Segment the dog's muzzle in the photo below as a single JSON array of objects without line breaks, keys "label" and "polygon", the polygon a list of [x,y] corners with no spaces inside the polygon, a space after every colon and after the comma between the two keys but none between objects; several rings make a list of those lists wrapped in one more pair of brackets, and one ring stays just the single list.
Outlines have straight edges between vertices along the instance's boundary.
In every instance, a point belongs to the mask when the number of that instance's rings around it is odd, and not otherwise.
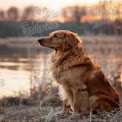
[{"label": "dog's muzzle", "polygon": [[41,45],[43,43],[43,39],[39,39],[38,41]]}]

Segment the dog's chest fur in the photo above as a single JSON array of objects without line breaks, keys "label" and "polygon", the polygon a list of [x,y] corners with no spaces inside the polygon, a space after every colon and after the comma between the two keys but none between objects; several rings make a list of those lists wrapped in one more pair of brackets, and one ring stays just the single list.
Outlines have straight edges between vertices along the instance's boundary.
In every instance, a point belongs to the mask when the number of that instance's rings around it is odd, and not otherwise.
[{"label": "dog's chest fur", "polygon": [[67,61],[63,59],[64,57],[64,55],[58,56],[60,55],[54,55],[56,56],[52,56],[52,58],[51,62],[52,60],[51,69],[53,77],[59,85],[59,95],[61,99],[61,100],[65,101],[63,100],[68,100],[68,104],[71,104],[71,99],[69,93],[68,91],[67,93],[66,87],[68,90],[67,84],[65,84],[66,82],[65,81],[71,80],[68,78],[71,78],[67,75],[70,73],[70,70],[66,70],[62,68],[65,66],[64,61]]},{"label": "dog's chest fur", "polygon": [[[84,72],[84,69],[85,65],[90,64],[91,64],[91,60],[85,55],[79,55],[81,54],[77,55],[73,55],[72,53],[67,54],[69,53],[63,53],[65,54],[61,54],[57,55],[59,54],[55,55],[52,55],[52,59],[51,62],[52,60],[51,68],[52,74],[54,78],[59,84],[63,84],[63,82],[65,82],[67,80],[71,80],[70,73],[71,75],[71,69],[75,67],[80,65],[80,68],[82,64],[82,70],[81,68],[80,72]],[[73,73],[72,74],[73,76]]]},{"label": "dog's chest fur", "polygon": [[61,60],[61,57],[57,55],[56,56],[52,56],[52,60],[50,61],[52,61],[51,68],[52,74],[55,80],[60,84],[62,84],[59,80],[61,79],[58,79],[62,77],[60,76],[63,71],[62,69],[63,65],[63,62],[59,61]]},{"label": "dog's chest fur", "polygon": [[[81,57],[83,56],[79,55],[75,57],[72,56],[71,58],[70,55],[67,59],[65,56],[65,59],[63,54],[63,56],[61,55],[62,56],[54,55],[56,56],[52,56],[52,60],[51,60],[52,62],[51,69],[53,77],[59,85],[59,93],[60,97],[63,101],[67,99],[68,99],[68,104],[71,104],[71,99],[68,91],[70,90],[70,87],[68,86],[73,86],[74,82],[73,79],[75,80],[74,76],[72,79],[73,72],[72,74],[70,68],[71,70],[71,68],[80,64],[85,64],[83,63],[89,62],[89,61],[90,60],[85,57]],[[88,61],[86,61],[87,59]],[[73,81],[73,85],[72,83]],[[69,90],[67,90],[68,88]]]}]

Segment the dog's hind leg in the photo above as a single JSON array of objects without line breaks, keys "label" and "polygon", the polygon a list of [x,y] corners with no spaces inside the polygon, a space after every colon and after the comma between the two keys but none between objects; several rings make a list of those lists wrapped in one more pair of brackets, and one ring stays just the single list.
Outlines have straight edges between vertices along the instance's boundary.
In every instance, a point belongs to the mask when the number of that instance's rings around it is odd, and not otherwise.
[{"label": "dog's hind leg", "polygon": [[110,97],[103,95],[98,95],[90,97],[90,103],[93,114],[94,113],[98,111],[105,111],[109,112],[116,108],[119,109],[119,107],[120,107],[118,103],[110,98]]}]

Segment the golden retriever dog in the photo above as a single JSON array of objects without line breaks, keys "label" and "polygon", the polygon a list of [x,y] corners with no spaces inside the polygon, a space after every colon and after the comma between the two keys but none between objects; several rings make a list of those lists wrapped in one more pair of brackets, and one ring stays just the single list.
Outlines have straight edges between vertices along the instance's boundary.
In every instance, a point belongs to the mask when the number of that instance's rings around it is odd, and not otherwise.
[{"label": "golden retriever dog", "polygon": [[52,56],[51,68],[52,74],[54,78],[59,85],[59,93],[60,97],[63,102],[63,110],[61,114],[65,114],[70,112],[68,111],[72,111],[72,116],[73,116],[77,113],[81,113],[82,115],[86,114],[91,111],[93,112],[100,111],[111,111],[115,108],[119,108],[119,99],[118,94],[114,87],[112,85],[106,78],[100,67],[94,63],[92,61],[88,56],[83,49],[83,45],[82,44],[80,38],[77,34],[67,30],[59,30],[51,33],[48,37],[42,38],[38,40],[41,46],[54,49],[55,51]]}]

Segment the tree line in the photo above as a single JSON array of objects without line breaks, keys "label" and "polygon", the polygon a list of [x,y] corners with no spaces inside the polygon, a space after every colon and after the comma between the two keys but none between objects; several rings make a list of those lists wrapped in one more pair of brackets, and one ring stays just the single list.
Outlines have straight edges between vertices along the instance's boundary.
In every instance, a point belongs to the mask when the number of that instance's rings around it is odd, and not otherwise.
[{"label": "tree line", "polygon": [[[48,29],[48,28],[40,34],[45,34],[56,29],[67,29],[75,31],[81,34],[86,34],[91,33],[96,34],[100,33],[109,34],[122,34],[122,14],[121,16],[122,10],[122,2],[113,2],[111,1],[107,2],[106,0],[102,0],[102,2],[98,4],[90,6],[85,6],[77,5],[69,6],[62,8],[60,16],[61,19],[57,19],[56,20],[57,16],[55,11],[50,11],[48,8],[44,7],[29,6],[24,9],[23,12],[21,11],[16,7],[15,6],[11,7],[6,11],[0,10],[0,36],[4,37],[9,36],[19,36],[20,30],[17,30],[19,26],[21,26],[21,31],[23,31],[22,29],[27,30],[27,27],[32,27],[30,31],[32,31],[32,29],[34,27],[40,26],[41,29],[45,22],[47,25],[54,25],[54,23],[58,23],[58,27],[53,27],[52,29]],[[36,36],[40,33],[38,32],[37,31]],[[30,35],[35,37],[35,34]],[[24,24],[24,28],[22,27]],[[36,30],[33,29],[35,32]]]}]

